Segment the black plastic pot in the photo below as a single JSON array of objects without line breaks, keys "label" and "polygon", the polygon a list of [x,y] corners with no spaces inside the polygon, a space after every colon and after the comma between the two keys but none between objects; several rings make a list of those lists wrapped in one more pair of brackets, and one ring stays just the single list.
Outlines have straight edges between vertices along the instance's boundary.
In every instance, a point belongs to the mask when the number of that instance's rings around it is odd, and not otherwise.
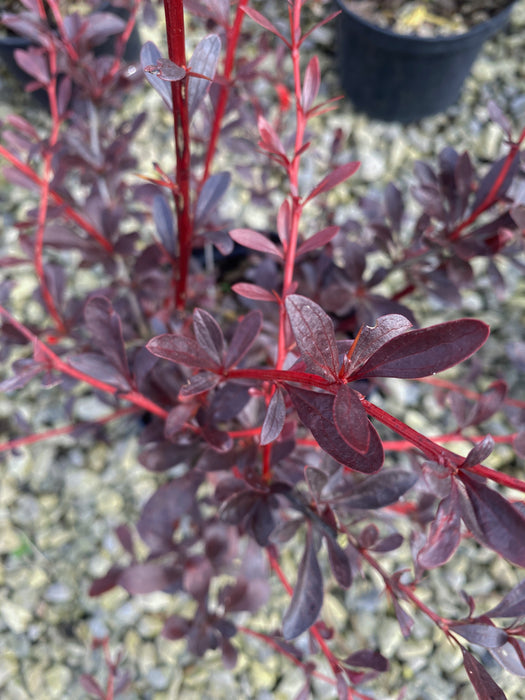
[{"label": "black plastic pot", "polygon": [[484,42],[506,24],[515,0],[511,0],[506,8],[487,21],[479,24],[466,33],[445,37],[429,38],[401,35],[374,25],[348,10],[344,0],[336,0],[340,8],[338,59],[342,86],[356,108],[374,118],[390,121],[410,122],[443,111],[458,99],[463,84]]}]

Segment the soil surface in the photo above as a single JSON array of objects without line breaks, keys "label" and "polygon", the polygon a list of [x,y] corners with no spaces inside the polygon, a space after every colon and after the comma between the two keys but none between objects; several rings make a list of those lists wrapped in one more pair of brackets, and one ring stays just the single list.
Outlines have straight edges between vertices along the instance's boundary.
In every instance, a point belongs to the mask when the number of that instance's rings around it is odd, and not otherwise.
[{"label": "soil surface", "polygon": [[345,4],[349,10],[370,22],[379,26],[404,34],[411,34],[424,37],[433,37],[466,32],[473,26],[489,19],[510,4],[510,0],[369,0],[345,0]]}]

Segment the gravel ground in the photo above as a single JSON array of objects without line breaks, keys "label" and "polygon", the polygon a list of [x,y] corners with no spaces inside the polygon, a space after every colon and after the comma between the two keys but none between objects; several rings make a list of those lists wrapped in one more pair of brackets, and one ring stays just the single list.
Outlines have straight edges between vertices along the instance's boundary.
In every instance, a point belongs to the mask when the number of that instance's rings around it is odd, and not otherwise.
[{"label": "gravel ground", "polygon": [[[0,695],[7,700],[87,698],[78,681],[80,673],[93,672],[101,679],[105,678],[101,652],[89,649],[93,637],[109,634],[113,653],[121,646],[125,652],[124,666],[133,678],[132,688],[122,696],[127,700],[187,700],[211,698],[287,699],[295,696],[303,678],[268,649],[248,639],[239,639],[242,651],[235,673],[225,672],[218,657],[208,656],[205,667],[186,654],[183,643],[168,642],[157,637],[166,613],[177,609],[177,601],[163,594],[131,598],[121,589],[94,600],[86,596],[91,578],[102,575],[122,554],[112,529],[123,521],[134,522],[142,504],[155,487],[155,479],[137,464],[135,430],[131,418],[109,427],[109,441],[94,444],[86,437],[62,436],[9,455],[1,467],[0,504]],[[498,128],[488,121],[486,102],[493,97],[518,126],[525,122],[525,0],[516,3],[511,28],[487,44],[468,79],[460,102],[445,113],[408,126],[375,122],[353,112],[348,101],[328,117],[328,127],[320,123],[321,150],[329,148],[328,136],[337,125],[344,131],[345,154],[362,161],[362,167],[352,181],[352,192],[334,201],[342,216],[353,210],[358,196],[394,178],[408,183],[414,159],[433,159],[445,144],[470,152],[481,162],[493,159],[500,151],[502,137]],[[352,588],[348,596],[329,594],[326,605],[326,619],[334,625],[339,636],[352,640],[375,639],[381,651],[395,661],[383,682],[391,694],[376,688],[377,700],[397,697],[404,683],[408,683],[405,700],[471,700],[475,694],[465,680],[459,657],[424,620],[418,619],[412,639],[404,641],[382,598],[365,580]],[[430,576],[428,596],[447,614],[452,614],[450,592],[465,587],[469,593],[489,596],[498,585],[507,588],[515,583],[515,573],[488,553],[465,546],[454,560],[454,565]],[[45,406],[37,404],[31,386],[11,397],[0,396],[0,441],[9,438],[2,431],[15,408],[39,431],[53,425],[61,412],[59,391],[48,390]],[[77,403],[76,419],[102,417],[106,408],[87,396]],[[512,699],[525,698],[522,680],[500,673],[486,661]],[[279,599],[252,624],[262,629],[279,624]],[[328,67],[333,30],[325,27],[317,38],[324,48],[323,68]],[[338,90],[334,71],[326,77],[327,96]],[[142,137],[150,161],[153,147],[150,134]],[[326,686],[319,686],[316,698],[332,698]],[[149,92],[144,102],[155,109],[156,97]],[[254,212],[252,225],[261,224],[261,212]],[[9,104],[1,103],[0,118],[9,111]],[[159,152],[167,135],[160,133]]]}]

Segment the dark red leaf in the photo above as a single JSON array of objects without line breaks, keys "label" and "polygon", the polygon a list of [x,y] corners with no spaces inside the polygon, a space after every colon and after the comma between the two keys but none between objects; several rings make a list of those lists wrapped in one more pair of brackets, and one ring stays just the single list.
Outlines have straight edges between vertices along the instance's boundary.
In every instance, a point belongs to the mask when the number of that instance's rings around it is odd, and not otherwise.
[{"label": "dark red leaf", "polygon": [[427,376],[447,369],[461,362],[469,357],[480,348],[489,336],[489,327],[483,322],[473,319],[460,319],[425,328],[409,331],[393,338],[383,345],[352,375],[352,379],[383,376],[403,378],[413,378]]},{"label": "dark red leaf", "polygon": [[122,546],[130,555],[134,556],[134,548],[132,536],[130,528],[127,525],[123,524],[116,528],[115,532]]},{"label": "dark red leaf", "polygon": [[302,107],[305,113],[309,111],[316,99],[320,88],[320,73],[319,60],[317,56],[313,56],[310,60],[305,71],[302,92]]},{"label": "dark red leaf", "polygon": [[403,636],[405,639],[409,637],[414,624],[414,620],[401,606],[398,601],[394,597],[393,603],[395,614]]},{"label": "dark red leaf", "polygon": [[382,538],[375,544],[370,549],[376,552],[384,553],[388,552],[393,551],[401,546],[404,540],[403,536],[399,533],[393,533],[383,538]]},{"label": "dark red leaf", "polygon": [[384,196],[385,210],[394,231],[399,231],[401,227],[401,224],[404,211],[404,206],[402,194],[397,187],[391,183],[388,183],[385,189]]},{"label": "dark red leaf", "polygon": [[[473,211],[485,201],[489,193],[499,176],[506,161],[506,156],[493,163],[489,171],[483,178],[479,184],[474,201],[472,205]],[[496,195],[496,200],[504,195],[514,179],[520,160],[519,152],[517,152],[507,173],[502,184],[498,189]]]},{"label": "dark red leaf", "polygon": [[508,635],[504,630],[489,624],[483,623],[458,623],[456,624],[450,624],[450,628],[455,632],[472,643],[483,647],[492,649],[500,647],[508,641]]},{"label": "dark red leaf", "polygon": [[357,393],[347,384],[343,384],[339,388],[335,396],[333,407],[333,413],[334,423],[339,434],[352,448],[365,455],[368,450],[370,442],[370,422]]},{"label": "dark red leaf", "polygon": [[381,441],[373,426],[370,426],[371,435],[368,452],[364,455],[352,449],[340,436],[333,422],[333,407],[334,399],[333,395],[310,391],[287,385],[287,389],[291,397],[300,419],[310,430],[321,448],[339,462],[350,469],[366,473],[378,472],[383,463],[384,455]]},{"label": "dark red leaf", "polygon": [[85,306],[84,313],[86,324],[98,349],[103,353],[124,376],[129,376],[129,371],[120,318],[114,310],[110,301],[106,297],[98,296],[90,298]]},{"label": "dark red leaf", "polygon": [[340,226],[330,226],[320,231],[319,231],[311,236],[298,247],[296,255],[297,257],[313,250],[317,248],[322,247],[332,240],[336,236],[340,229]]},{"label": "dark red leaf", "polygon": [[525,566],[525,517],[520,510],[498,493],[480,482],[470,477],[465,473],[461,473],[459,477],[461,516],[467,527],[478,541],[487,546],[518,566]]},{"label": "dark red leaf", "polygon": [[102,594],[110,590],[116,586],[123,570],[120,566],[113,566],[105,575],[95,580],[91,585],[89,591],[89,596],[94,597]]},{"label": "dark red leaf", "polygon": [[181,388],[178,395],[180,400],[184,400],[202,394],[211,390],[221,381],[221,377],[219,375],[209,372],[201,372],[192,376]]},{"label": "dark red leaf", "polygon": [[180,335],[170,334],[164,334],[153,338],[146,345],[147,349],[154,355],[172,362],[202,369],[218,369],[217,365],[201,347],[195,339]]},{"label": "dark red leaf", "polygon": [[209,408],[208,415],[216,422],[221,422],[230,420],[236,416],[245,406],[250,398],[249,388],[246,385],[229,382],[221,387],[215,392]]},{"label": "dark red leaf", "polygon": [[337,378],[339,371],[339,355],[334,332],[333,322],[320,306],[306,297],[290,293],[286,299],[286,308],[295,339],[302,358],[305,362],[308,370],[325,377],[333,379]]},{"label": "dark red leaf", "polygon": [[190,420],[194,415],[197,409],[192,403],[181,403],[171,409],[165,422],[164,429],[164,435],[167,440],[174,440],[183,428],[184,424]]},{"label": "dark red leaf", "polygon": [[418,553],[417,560],[422,567],[430,569],[440,566],[450,559],[459,545],[461,537],[460,531],[461,525],[457,489],[453,483],[450,494],[441,501],[437,510],[436,516],[432,523],[427,541]]},{"label": "dark red leaf", "polygon": [[232,284],[232,290],[239,294],[239,295],[256,301],[277,302],[277,297],[271,292],[257,285],[243,282]]},{"label": "dark red leaf", "polygon": [[193,328],[196,339],[200,346],[218,366],[222,365],[223,359],[224,339],[222,331],[220,327],[213,317],[206,311],[202,309],[196,308],[193,314]]},{"label": "dark red leaf", "polygon": [[204,76],[209,79],[190,76],[188,82],[188,114],[189,112],[190,121],[209,90],[216,72],[221,48],[221,42],[219,36],[215,34],[210,34],[199,41],[188,63],[189,70],[200,75]]},{"label": "dark red leaf", "polygon": [[393,338],[408,331],[412,327],[412,323],[404,316],[397,314],[390,314],[378,318],[374,327],[371,327],[366,325],[361,327],[347,354],[345,361],[345,376],[349,377],[364,364],[371,355]]},{"label": "dark red leaf", "polygon": [[321,609],[323,600],[323,580],[316,554],[316,550],[312,530],[308,529],[305,549],[299,566],[297,579],[294,589],[290,605],[283,617],[282,629],[284,640],[290,640],[298,636],[310,628],[315,622]]},{"label": "dark red leaf", "polygon": [[260,134],[261,140],[259,145],[267,151],[280,157],[284,160],[286,160],[286,154],[285,149],[277,133],[271,124],[261,115],[260,115],[257,122],[258,128]]},{"label": "dark red leaf", "polygon": [[479,699],[480,700],[507,700],[506,695],[496,683],[485,669],[470,652],[462,648],[464,666],[470,681]]},{"label": "dark red leaf", "polygon": [[504,596],[500,603],[485,613],[486,616],[491,617],[520,617],[525,615],[525,579],[517,584],[511,591]]},{"label": "dark red leaf", "polygon": [[360,165],[360,162],[354,161],[337,167],[322,180],[309,194],[304,201],[305,203],[322,193],[328,191],[347,179],[356,172]]},{"label": "dark red leaf", "polygon": [[283,391],[277,387],[268,405],[267,412],[261,429],[260,440],[260,445],[265,445],[270,443],[277,439],[281,432],[283,427],[286,415],[286,409]]},{"label": "dark red leaf", "polygon": [[236,581],[235,584],[228,584],[220,590],[218,596],[219,602],[227,613],[244,611],[248,611],[254,613],[263,605],[268,601],[270,590],[268,580],[258,579],[249,580],[242,578]]},{"label": "dark red leaf", "polygon": [[379,539],[379,530],[375,524],[368,524],[359,534],[358,539],[360,546],[367,549],[373,547]]},{"label": "dark red leaf", "polygon": [[264,235],[251,229],[234,229],[229,232],[229,234],[234,241],[248,248],[271,255],[275,255],[281,259],[283,259],[283,253],[277,246]]},{"label": "dark red leaf", "polygon": [[240,361],[248,351],[258,335],[262,324],[262,314],[258,311],[254,310],[249,312],[237,325],[233,336],[229,344],[224,364],[226,368],[231,368],[240,362]]}]

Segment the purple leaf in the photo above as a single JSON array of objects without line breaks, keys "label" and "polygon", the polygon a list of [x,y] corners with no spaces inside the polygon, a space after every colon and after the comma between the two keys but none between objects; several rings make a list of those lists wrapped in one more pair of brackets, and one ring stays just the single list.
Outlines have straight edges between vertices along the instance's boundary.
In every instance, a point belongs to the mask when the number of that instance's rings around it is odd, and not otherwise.
[{"label": "purple leaf", "polygon": [[310,391],[287,385],[287,389],[291,397],[300,419],[310,430],[322,449],[339,462],[350,469],[365,473],[377,472],[383,464],[384,455],[381,441],[373,426],[370,426],[371,435],[368,453],[364,455],[352,449],[339,435],[333,421],[333,407],[334,399],[333,395]]},{"label": "purple leaf", "polygon": [[364,364],[371,355],[393,338],[408,331],[412,326],[411,322],[403,316],[398,314],[390,314],[378,318],[374,327],[371,327],[366,325],[361,327],[349,350],[345,359],[345,376],[350,376]]},{"label": "purple leaf", "polygon": [[320,73],[319,60],[317,56],[313,56],[310,60],[305,71],[305,73],[302,90],[302,107],[305,113],[309,111],[316,99],[320,88]]},{"label": "purple leaf", "polygon": [[[493,163],[493,164],[488,172],[483,178],[479,184],[474,201],[472,205],[472,210],[476,210],[476,208],[482,205],[486,199],[491,189],[497,180],[506,161],[506,156]],[[502,184],[498,188],[495,199],[500,199],[506,192],[514,179],[519,165],[520,159],[519,152],[517,152],[507,173]]]},{"label": "purple leaf", "polygon": [[272,154],[279,156],[282,160],[286,161],[286,154],[285,149],[277,133],[271,124],[261,115],[258,118],[257,124],[261,139],[260,144],[259,142],[260,147]]},{"label": "purple leaf", "polygon": [[500,603],[485,613],[486,616],[491,617],[518,617],[525,616],[525,579],[517,584],[511,591],[504,596]]},{"label": "purple leaf", "polygon": [[[171,112],[174,106],[173,105],[171,85],[165,81],[164,81],[152,73],[145,71],[145,76],[148,81],[161,97]],[[161,53],[154,43],[148,41],[143,46],[141,50],[141,64],[144,71],[147,65],[149,66],[156,64],[157,60],[161,58]]]},{"label": "purple leaf", "polygon": [[315,622],[321,609],[323,600],[323,580],[316,554],[316,550],[312,530],[308,529],[305,549],[299,566],[297,579],[294,589],[290,605],[283,617],[282,631],[284,639],[288,641],[298,636],[310,628]]},{"label": "purple leaf", "polygon": [[506,696],[499,686],[495,682],[486,670],[469,651],[462,648],[464,666],[470,681],[479,699],[480,700],[507,700]]},{"label": "purple leaf", "polygon": [[266,17],[256,10],[250,7],[242,7],[243,11],[252,19],[265,29],[271,32],[280,38],[285,44],[289,45],[289,43],[281,33],[277,29]]},{"label": "purple leaf", "polygon": [[360,162],[355,161],[337,167],[322,180],[309,194],[305,199],[304,203],[312,199],[322,193],[328,191],[347,179],[356,172],[360,165]]},{"label": "purple leaf", "polygon": [[123,548],[132,556],[134,556],[134,548],[132,536],[130,528],[126,525],[122,524],[115,529],[115,533],[117,536]]},{"label": "purple leaf", "polygon": [[390,182],[385,189],[384,196],[385,210],[394,231],[399,231],[401,227],[401,224],[404,211],[404,205],[402,196],[398,188]]},{"label": "purple leaf", "polygon": [[269,403],[264,421],[261,429],[260,440],[260,445],[265,445],[270,443],[277,439],[281,432],[283,427],[286,415],[286,409],[283,392],[281,388],[277,387]]},{"label": "purple leaf", "polygon": [[164,196],[160,195],[155,195],[153,202],[153,216],[158,237],[163,247],[170,256],[175,256],[176,250],[176,240],[174,222],[172,211]]},{"label": "purple leaf", "polygon": [[68,363],[74,368],[83,373],[100,381],[111,385],[122,391],[126,392],[130,391],[131,387],[127,378],[117,369],[111,364],[105,356],[92,353],[85,353],[68,357]]},{"label": "purple leaf", "polygon": [[166,545],[170,546],[173,533],[176,527],[179,518],[194,507],[196,492],[204,478],[203,474],[192,471],[161,486],[150,498],[143,507],[137,526],[138,533],[144,542],[154,551],[158,548],[163,549]]},{"label": "purple leaf", "polygon": [[521,640],[514,638],[502,646],[495,649],[490,650],[491,655],[495,658],[502,667],[511,673],[519,677],[525,678],[525,664],[523,660],[525,657],[525,643]]},{"label": "purple leaf", "polygon": [[215,387],[221,381],[221,377],[215,373],[207,372],[199,372],[191,377],[181,388],[179,392],[179,398],[182,400],[191,398],[209,391]]},{"label": "purple leaf", "polygon": [[193,328],[196,339],[200,346],[218,366],[222,366],[224,345],[224,339],[222,331],[220,327],[213,317],[206,311],[202,309],[196,308],[193,314]]},{"label": "purple leaf", "polygon": [[224,171],[212,175],[205,181],[200,192],[196,207],[195,216],[195,222],[198,223],[206,218],[211,211],[216,207],[218,203],[225,193],[229,185],[231,177],[228,172]]},{"label": "purple leaf", "polygon": [[512,129],[511,128],[511,123],[507,116],[505,115],[503,111],[495,101],[489,99],[488,106],[488,111],[490,119],[497,124],[504,132],[509,139],[510,139]]},{"label": "purple leaf", "polygon": [[370,422],[357,393],[347,384],[343,384],[339,388],[335,396],[333,407],[333,413],[334,423],[339,434],[352,448],[365,455],[368,450],[370,442]]},{"label": "purple leaf", "polygon": [[458,623],[456,624],[450,624],[450,628],[455,632],[472,643],[487,648],[491,649],[500,647],[508,641],[508,635],[504,630],[489,624],[483,623]]},{"label": "purple leaf", "polygon": [[373,547],[379,539],[379,531],[376,525],[372,523],[364,527],[360,533],[358,539],[360,546],[367,549]]},{"label": "purple leaf", "polygon": [[323,494],[323,499],[332,503],[343,503],[347,508],[364,509],[377,509],[397,502],[403,494],[407,492],[418,480],[417,474],[402,469],[390,468],[366,478],[357,485],[352,481],[347,488],[338,486],[333,492],[329,491],[327,495]]},{"label": "purple leaf", "polygon": [[489,456],[495,447],[495,442],[491,435],[487,435],[470,450],[462,466],[464,468],[468,468],[479,464]]},{"label": "purple leaf", "polygon": [[113,566],[109,570],[105,575],[93,581],[89,589],[89,597],[95,597],[104,593],[110,590],[116,586],[123,570],[121,567]]},{"label": "purple leaf", "polygon": [[414,620],[401,606],[398,601],[394,597],[393,603],[395,614],[403,636],[405,639],[409,637],[414,624]]},{"label": "purple leaf", "polygon": [[186,70],[182,67],[176,64],[168,58],[161,58],[163,57],[157,59],[156,63],[152,65],[145,65],[144,70],[147,74],[151,74],[156,77],[164,81],[173,82],[177,82],[183,79],[186,75]]},{"label": "purple leaf", "polygon": [[337,582],[342,588],[349,588],[352,583],[352,572],[348,556],[346,553],[338,543],[330,537],[325,538],[328,551],[330,567]]},{"label": "purple leaf", "polygon": [[285,305],[296,342],[302,358],[305,362],[309,371],[331,379],[337,378],[339,371],[339,355],[332,321],[320,306],[306,297],[292,294],[286,298]]},{"label": "purple leaf", "polygon": [[83,39],[90,43],[91,46],[96,46],[102,43],[107,37],[115,34],[122,33],[127,23],[115,14],[110,12],[94,12],[83,24],[81,31]]},{"label": "purple leaf", "polygon": [[229,369],[238,364],[247,352],[259,334],[262,323],[262,316],[260,312],[255,310],[249,312],[237,325],[233,336],[229,344],[225,359],[224,366]]},{"label": "purple leaf", "polygon": [[427,376],[449,368],[470,357],[486,340],[489,334],[489,327],[483,322],[473,319],[460,319],[421,329],[409,331],[393,338],[377,350],[356,372],[351,375],[352,379],[383,376],[403,378],[413,378]]},{"label": "purple leaf", "polygon": [[47,85],[50,79],[48,63],[45,55],[41,49],[32,47],[26,50],[20,49],[15,49],[14,54],[17,64],[27,73],[36,80],[43,85]]},{"label": "purple leaf", "polygon": [[340,226],[330,226],[314,234],[302,243],[298,248],[296,254],[297,257],[306,253],[314,250],[325,245],[329,242],[336,236],[340,229]]},{"label": "purple leaf", "polygon": [[212,81],[215,75],[221,48],[221,42],[219,37],[215,34],[211,34],[200,40],[195,49],[188,63],[189,70],[204,76],[209,79],[207,79],[190,76],[188,82],[188,113],[191,120],[200,104],[209,90]]},{"label": "purple leaf", "polygon": [[467,527],[477,540],[518,566],[525,566],[525,517],[520,510],[495,491],[463,472],[459,476],[459,487],[461,516]]},{"label": "purple leaf", "polygon": [[170,582],[163,565],[150,562],[132,564],[124,570],[119,578],[118,583],[132,595],[146,594],[162,590],[168,586]]},{"label": "purple leaf", "polygon": [[353,653],[349,656],[345,658],[343,664],[351,666],[369,668],[379,672],[384,672],[388,670],[389,664],[388,660],[383,655],[378,652],[367,649],[363,649]]},{"label": "purple leaf", "polygon": [[129,371],[123,338],[120,318],[107,298],[100,296],[88,299],[84,311],[84,317],[88,328],[98,348],[124,376],[129,376]]},{"label": "purple leaf", "polygon": [[81,674],[79,679],[82,686],[84,690],[92,695],[94,695],[102,700],[105,700],[106,694],[101,688],[97,681],[90,675],[86,674]]},{"label": "purple leaf", "polygon": [[201,347],[195,339],[186,336],[171,334],[164,334],[153,338],[146,345],[147,349],[154,355],[172,362],[202,369],[218,369],[218,366]]},{"label": "purple leaf", "polygon": [[369,549],[375,552],[385,553],[388,552],[393,551],[401,546],[403,542],[403,536],[399,533],[393,533],[381,539]]},{"label": "purple leaf", "polygon": [[231,289],[241,296],[258,301],[273,302],[273,303],[277,302],[277,297],[271,292],[257,285],[243,282],[233,284]]},{"label": "purple leaf", "polygon": [[234,241],[250,249],[276,256],[283,260],[283,255],[282,250],[278,247],[264,235],[251,229],[234,229],[229,232],[229,234]]},{"label": "purple leaf", "polygon": [[437,511],[436,516],[431,525],[429,536],[425,544],[418,553],[417,560],[420,565],[428,570],[442,565],[450,559],[459,545],[461,537],[460,530],[461,524],[457,489],[453,483],[451,493],[440,502]]}]

